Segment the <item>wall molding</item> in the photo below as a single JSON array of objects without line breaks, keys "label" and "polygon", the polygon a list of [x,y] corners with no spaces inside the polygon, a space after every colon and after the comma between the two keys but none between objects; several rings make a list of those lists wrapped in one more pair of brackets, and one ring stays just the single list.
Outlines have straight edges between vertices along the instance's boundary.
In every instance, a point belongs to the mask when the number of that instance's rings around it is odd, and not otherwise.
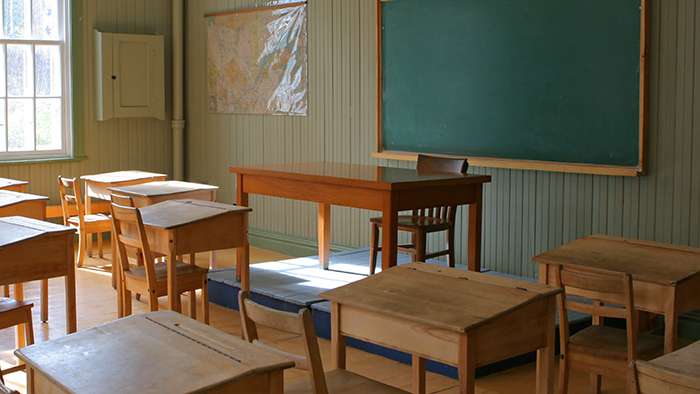
[{"label": "wall molding", "polygon": [[[297,257],[314,256],[318,255],[318,242],[314,239],[302,237],[254,228],[249,228],[248,238],[251,246],[292,256]],[[357,249],[357,247],[352,245],[335,243],[331,243],[330,248],[331,253],[339,252]]]}]

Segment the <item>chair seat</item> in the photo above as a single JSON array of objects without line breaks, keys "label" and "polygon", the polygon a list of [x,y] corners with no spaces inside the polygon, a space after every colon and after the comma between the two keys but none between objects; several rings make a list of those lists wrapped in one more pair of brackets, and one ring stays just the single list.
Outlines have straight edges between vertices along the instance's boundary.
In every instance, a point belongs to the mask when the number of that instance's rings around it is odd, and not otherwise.
[{"label": "chair seat", "polygon": [[[582,352],[611,359],[626,360],[627,356],[627,330],[604,326],[594,325],[584,329],[570,337],[569,348],[573,351]],[[664,338],[661,336],[639,333],[637,338],[638,358],[647,360],[663,354]]]},{"label": "chair seat", "polygon": [[31,310],[33,303],[25,301],[19,301],[12,298],[0,297],[0,329],[4,329],[18,324],[23,321],[21,315],[27,313],[26,310]]},{"label": "chair seat", "polygon": [[[111,226],[111,222],[109,217],[104,215],[98,214],[92,214],[88,215],[84,215],[84,220],[86,225],[91,225],[91,224],[95,225],[103,223],[108,226]],[[68,220],[69,223],[77,227],[80,224],[79,219],[76,215],[75,217],[70,217]]]},{"label": "chair seat", "polygon": [[[430,232],[446,230],[450,228],[451,224],[450,220],[435,217],[431,217],[407,215],[399,215],[398,217],[397,226],[399,230],[406,231],[411,231],[421,229],[427,232]],[[382,226],[382,217],[370,218],[370,222]]]},{"label": "chair seat", "polygon": [[[343,369],[337,369],[324,373],[329,394],[405,394],[408,392],[351,372]],[[311,380],[305,379],[284,386],[284,394],[305,394],[312,393]]]},{"label": "chair seat", "polygon": [[[191,264],[186,263],[181,261],[177,261],[177,276],[198,275],[204,275],[208,274],[208,269]],[[145,266],[138,266],[140,267],[131,268],[127,271],[125,271],[125,275],[132,278],[145,281],[146,279],[146,271]],[[160,262],[155,264],[154,265],[155,273],[158,281],[165,281],[167,278],[167,262]]]}]

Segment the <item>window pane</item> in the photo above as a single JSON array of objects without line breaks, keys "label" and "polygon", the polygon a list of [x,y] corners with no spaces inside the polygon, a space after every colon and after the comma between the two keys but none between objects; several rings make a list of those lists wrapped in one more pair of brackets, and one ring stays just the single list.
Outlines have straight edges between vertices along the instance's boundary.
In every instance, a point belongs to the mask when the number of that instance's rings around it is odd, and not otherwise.
[{"label": "window pane", "polygon": [[38,45],[34,47],[36,60],[35,64],[36,70],[36,96],[51,96],[55,97],[61,95],[61,66],[60,51],[58,46],[42,46]]},{"label": "window pane", "polygon": [[34,111],[32,99],[10,99],[8,102],[8,133],[9,151],[29,151],[34,150]]},{"label": "window pane", "polygon": [[32,14],[32,36],[34,39],[59,40],[58,19],[58,0],[33,0]]},{"label": "window pane", "polygon": [[[5,57],[5,45],[0,45],[0,97],[5,97],[6,93],[6,81],[5,64],[6,66]],[[3,106],[3,112],[4,110],[4,104]]]},{"label": "window pane", "polygon": [[33,82],[34,76],[31,52],[32,50],[31,45],[7,45],[8,67],[8,96],[23,97],[33,96]]},{"label": "window pane", "polygon": [[29,0],[3,0],[4,8],[4,32],[6,38],[28,38],[29,12]]},{"label": "window pane", "polygon": [[0,99],[0,152],[7,152],[6,135],[7,130],[6,127],[5,104],[5,99]]},{"label": "window pane", "polygon": [[53,99],[36,99],[36,140],[37,150],[60,150],[62,147],[62,135],[61,100],[57,98]]}]

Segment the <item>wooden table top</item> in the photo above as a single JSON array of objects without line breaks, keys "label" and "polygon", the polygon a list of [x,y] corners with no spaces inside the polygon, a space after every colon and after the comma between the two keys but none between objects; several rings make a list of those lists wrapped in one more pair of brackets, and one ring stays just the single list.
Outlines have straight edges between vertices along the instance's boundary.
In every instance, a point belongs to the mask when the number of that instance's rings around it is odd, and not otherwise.
[{"label": "wooden table top", "polygon": [[491,322],[539,299],[561,293],[561,289],[536,283],[487,274],[417,262],[390,268],[379,273],[341,287],[323,292],[318,297],[343,304],[354,306],[392,316],[458,332],[466,332]]},{"label": "wooden table top", "polygon": [[49,200],[49,197],[17,192],[6,190],[0,190],[0,207],[10,206],[16,204],[27,201],[44,200]]},{"label": "wooden table top", "polygon": [[434,185],[438,184],[442,185],[490,182],[492,176],[486,175],[441,173],[429,172],[419,172],[414,169],[410,169],[346,163],[318,162],[298,163],[271,164],[244,166],[230,166],[230,172],[241,174],[264,176],[273,176],[284,179],[363,187],[375,189],[394,190]]},{"label": "wooden table top", "polygon": [[242,380],[253,375],[292,367],[294,362],[216,329],[172,311],[159,311],[130,316],[64,337],[51,340],[16,350],[15,354],[31,367],[50,378],[68,392],[81,393],[183,393],[206,392],[221,385]]},{"label": "wooden table top", "polygon": [[165,174],[154,173],[135,170],[131,170],[127,171],[121,171],[81,176],[81,179],[91,181],[105,183],[116,183],[135,180],[154,178],[158,178],[168,176]]},{"label": "wooden table top", "polygon": [[56,224],[50,222],[19,216],[0,217],[0,247],[4,247],[16,243],[31,239],[50,235],[54,235],[68,233],[76,233],[77,228]]},{"label": "wooden table top", "polygon": [[218,186],[188,182],[174,181],[157,181],[134,185],[108,188],[111,192],[148,197],[164,196],[169,195],[193,191],[208,190],[218,190]]},{"label": "wooden table top", "polygon": [[582,238],[534,257],[532,261],[548,264],[580,265],[590,268],[629,273],[634,279],[657,283],[674,285],[682,282],[695,275],[700,274],[700,249],[689,247],[603,235],[595,235]]},{"label": "wooden table top", "polygon": [[20,185],[26,185],[30,182],[25,181],[21,181],[12,179],[4,178],[0,178],[0,189],[11,186]]},{"label": "wooden table top", "polygon": [[687,346],[675,351],[662,356],[651,361],[654,364],[660,365],[668,368],[700,376],[700,340]]},{"label": "wooden table top", "polygon": [[139,208],[144,225],[167,229],[176,228],[183,225],[190,224],[209,219],[233,212],[243,213],[252,211],[252,208],[246,207],[242,207],[209,201],[192,199],[184,199],[180,200],[168,200],[155,204]]}]

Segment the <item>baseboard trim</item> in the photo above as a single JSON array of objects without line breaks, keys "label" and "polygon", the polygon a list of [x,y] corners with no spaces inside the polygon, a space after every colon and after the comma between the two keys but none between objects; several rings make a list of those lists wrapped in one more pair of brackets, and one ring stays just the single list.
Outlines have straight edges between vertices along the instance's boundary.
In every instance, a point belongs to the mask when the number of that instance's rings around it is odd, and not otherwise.
[{"label": "baseboard trim", "polygon": [[[318,255],[318,240],[279,233],[261,229],[253,228],[249,228],[248,236],[250,245],[259,248],[296,257],[314,256]],[[330,249],[332,254],[333,253],[357,249],[356,246],[344,244],[331,243]]]}]

